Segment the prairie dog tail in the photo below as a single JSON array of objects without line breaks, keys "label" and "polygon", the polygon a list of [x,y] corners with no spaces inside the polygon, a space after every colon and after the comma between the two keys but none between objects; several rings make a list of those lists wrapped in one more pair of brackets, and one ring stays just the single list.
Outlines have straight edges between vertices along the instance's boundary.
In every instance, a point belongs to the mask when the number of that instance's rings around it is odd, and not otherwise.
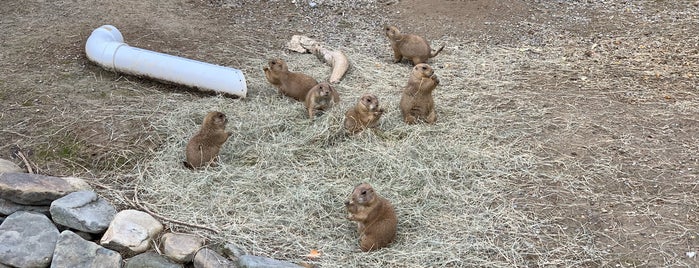
[{"label": "prairie dog tail", "polygon": [[434,54],[430,54],[430,58],[432,58],[436,56],[442,51],[445,46],[446,45],[442,45]]}]

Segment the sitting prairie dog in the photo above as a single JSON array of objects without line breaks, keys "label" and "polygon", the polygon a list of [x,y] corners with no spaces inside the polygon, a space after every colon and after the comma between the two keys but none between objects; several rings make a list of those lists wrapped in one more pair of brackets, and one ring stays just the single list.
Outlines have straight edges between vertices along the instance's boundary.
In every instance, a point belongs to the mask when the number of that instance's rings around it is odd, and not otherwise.
[{"label": "sitting prairie dog", "polygon": [[434,101],[432,94],[433,91],[440,82],[432,67],[427,64],[421,63],[413,67],[407,84],[403,90],[399,106],[404,120],[408,124],[415,124],[419,120],[423,120],[432,125],[437,119]]},{"label": "sitting prairie dog", "polygon": [[276,59],[270,59],[268,62],[268,66],[263,68],[264,73],[267,80],[271,84],[278,89],[279,93],[281,93],[281,82],[279,79],[280,72],[288,71],[288,67],[286,63],[282,60]]},{"label": "sitting prairie dog", "polygon": [[277,88],[279,92],[298,101],[304,101],[309,90],[318,83],[315,79],[305,74],[298,72],[289,72],[287,63],[281,59],[271,59],[268,63],[269,66],[263,68],[265,75],[269,83]]},{"label": "sitting prairie dog", "polygon": [[407,58],[415,65],[422,63],[426,63],[428,59],[436,56],[443,50],[444,46],[443,44],[433,55],[431,52],[431,47],[425,39],[419,36],[411,34],[401,34],[397,27],[393,26],[384,26],[384,32],[391,44],[394,54],[394,63],[397,63],[401,61],[403,57]]},{"label": "sitting prairie dog", "polygon": [[208,113],[205,118],[198,133],[193,136],[187,143],[185,152],[186,158],[185,166],[191,169],[202,167],[207,165],[216,166],[216,159],[222,146],[232,134],[232,132],[225,132],[225,126],[228,121],[225,114],[217,111],[213,111]]},{"label": "sitting prairie dog", "polygon": [[339,94],[332,86],[328,83],[323,82],[318,84],[309,90],[305,99],[304,104],[307,110],[310,119],[313,120],[315,115],[318,111],[325,111],[333,107],[332,106],[340,101]]},{"label": "sitting prairie dog", "polygon": [[397,218],[392,205],[388,200],[378,195],[368,183],[361,183],[355,187],[348,201],[344,203],[349,214],[348,219],[357,222],[361,251],[367,251],[376,250],[388,246],[395,238],[397,226]]},{"label": "sitting prairie dog", "polygon": [[375,128],[378,124],[379,120],[385,109],[380,108],[378,98],[372,94],[366,93],[361,96],[358,102],[354,107],[349,109],[345,114],[345,118],[344,125],[347,132],[351,134],[357,134],[368,128]]},{"label": "sitting prairie dog", "polygon": [[319,44],[316,43],[311,47],[309,51],[313,54],[317,56],[320,60],[326,63],[332,67],[332,72],[330,76],[329,83],[338,83],[342,78],[349,68],[350,64],[346,55],[342,51],[338,50],[330,50],[325,48]]}]

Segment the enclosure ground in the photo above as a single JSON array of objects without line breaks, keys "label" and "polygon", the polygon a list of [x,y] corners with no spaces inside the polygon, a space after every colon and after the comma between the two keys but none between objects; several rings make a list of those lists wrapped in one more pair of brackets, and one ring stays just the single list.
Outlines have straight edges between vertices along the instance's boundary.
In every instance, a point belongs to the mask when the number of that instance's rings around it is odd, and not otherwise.
[{"label": "enclosure ground", "polygon": [[[171,218],[217,228],[220,234],[169,224],[168,229],[198,233],[214,242],[231,241],[254,254],[327,267],[696,267],[699,263],[691,253],[699,252],[699,102],[697,80],[699,61],[699,1],[447,1],[318,1],[315,8],[302,1],[120,1],[91,3],[80,1],[5,1],[0,9],[0,157],[24,165],[13,153],[20,149],[39,173],[91,177],[94,188],[121,208],[130,207],[135,194],[151,209]],[[246,74],[249,92],[246,99],[233,99],[103,70],[86,59],[83,44],[93,29],[106,23],[118,27],[129,45],[240,69]],[[270,57],[286,58],[292,70],[305,72],[320,80],[327,80],[330,71],[313,56],[284,50],[285,44],[294,33],[307,35],[347,52],[353,66],[340,85],[341,105],[312,123],[307,119],[301,105],[282,97],[266,81],[261,69]],[[405,126],[396,105],[411,66],[406,62],[393,65],[390,46],[380,30],[386,23],[426,37],[434,47],[445,45],[443,53],[429,61],[442,81],[434,94],[439,118],[436,125]],[[390,248],[371,253],[358,252],[354,224],[345,219],[342,203],[354,185],[365,180],[395,204],[399,219],[398,239]],[[230,117],[229,129],[235,133],[223,148],[221,167],[194,172],[181,168],[184,146],[208,110],[221,110]],[[343,113],[365,92],[375,93],[387,110],[378,131],[351,138],[342,134]],[[321,250],[321,258],[307,259],[311,249]]]}]

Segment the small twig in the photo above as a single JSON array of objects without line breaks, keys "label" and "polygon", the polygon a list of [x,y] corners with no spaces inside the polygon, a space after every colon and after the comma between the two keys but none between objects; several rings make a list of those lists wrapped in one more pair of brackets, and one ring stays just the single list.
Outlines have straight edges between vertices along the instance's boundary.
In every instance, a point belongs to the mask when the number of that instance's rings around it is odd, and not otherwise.
[{"label": "small twig", "polygon": [[217,234],[221,233],[218,230],[208,227],[200,225],[188,223],[168,218],[160,215],[152,211],[144,205],[140,203],[138,199],[138,195],[137,184],[134,188],[134,195],[133,199],[134,203],[133,205],[143,210],[152,216],[160,219],[166,221],[176,224],[196,228],[207,230]]},{"label": "small twig", "polygon": [[34,172],[29,161],[24,155],[21,150],[18,150],[16,153],[16,155],[22,159],[27,169],[27,172],[31,174],[34,174]]}]

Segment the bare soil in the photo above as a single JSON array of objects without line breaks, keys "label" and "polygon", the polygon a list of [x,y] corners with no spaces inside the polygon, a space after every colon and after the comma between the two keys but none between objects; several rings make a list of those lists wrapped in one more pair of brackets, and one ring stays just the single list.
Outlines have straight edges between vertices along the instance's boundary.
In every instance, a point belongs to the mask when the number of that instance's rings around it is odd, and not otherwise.
[{"label": "bare soil", "polygon": [[[498,253],[489,256],[512,266],[619,267],[697,267],[699,260],[686,254],[699,251],[699,1],[533,1],[457,0],[345,1],[319,1],[315,8],[302,1],[217,1],[187,0],[159,1],[35,1],[5,1],[0,8],[0,157],[26,165],[15,153],[22,150],[34,172],[55,175],[72,175],[95,178],[94,185],[121,207],[131,207],[132,188],[122,187],[135,179],[133,174],[169,141],[156,123],[176,107],[204,98],[219,98],[211,94],[103,70],[85,58],[84,43],[93,29],[107,23],[119,28],[129,45],[244,70],[250,84],[248,99],[262,102],[277,95],[266,83],[261,68],[268,57],[289,55],[283,47],[292,34],[305,34],[334,46],[360,52],[376,59],[376,66],[355,66],[347,77],[392,63],[389,46],[379,31],[384,24],[396,24],[403,32],[421,34],[435,47],[445,43],[446,49],[430,63],[447,74],[444,80],[459,97],[441,101],[445,124],[458,124],[460,112],[485,113],[480,123],[495,122],[506,127],[493,129],[488,143],[505,144],[527,152],[512,160],[527,163],[501,177],[513,186],[499,202],[514,207],[528,218],[546,222],[535,233],[521,236],[536,250],[518,253],[519,259],[509,259]],[[486,57],[500,50],[512,64],[494,66]],[[452,58],[467,49],[476,58]],[[478,59],[479,65],[471,69],[457,69],[453,66],[469,66]],[[356,87],[371,86],[372,81],[359,81]],[[264,256],[274,249],[255,249]],[[445,262],[444,267],[470,264]],[[504,238],[495,236],[479,238],[497,241]],[[488,82],[477,77],[497,77]],[[563,247],[572,244],[579,245],[574,250]],[[489,111],[468,110],[483,106]],[[399,89],[402,77],[393,85]]]}]

